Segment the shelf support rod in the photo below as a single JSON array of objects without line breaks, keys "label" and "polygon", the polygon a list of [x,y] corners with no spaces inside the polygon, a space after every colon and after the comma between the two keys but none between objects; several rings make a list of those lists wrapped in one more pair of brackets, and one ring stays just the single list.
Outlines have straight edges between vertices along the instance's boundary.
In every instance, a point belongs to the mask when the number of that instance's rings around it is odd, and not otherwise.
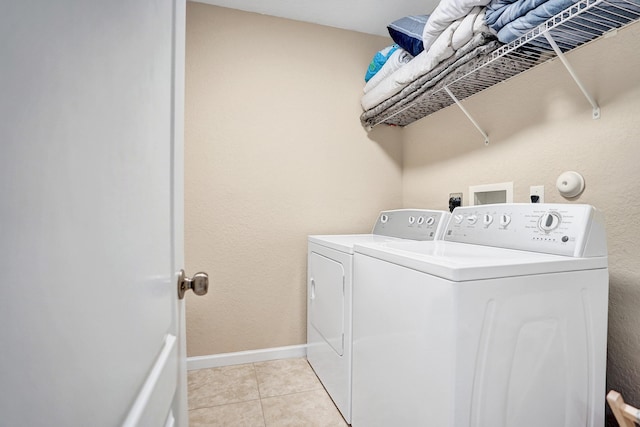
[{"label": "shelf support rod", "polygon": [[584,86],[578,77],[576,73],[571,65],[568,61],[565,56],[549,33],[550,32],[545,32],[544,35],[548,42],[575,82],[593,108],[592,119],[600,119],[600,108],[597,103]]},{"label": "shelf support rod", "polygon": [[456,97],[451,91],[448,86],[444,86],[444,88],[447,93],[472,123],[476,128],[482,135],[484,137],[484,141],[485,145],[489,145],[489,139],[487,133],[483,131],[483,130],[470,114]]}]

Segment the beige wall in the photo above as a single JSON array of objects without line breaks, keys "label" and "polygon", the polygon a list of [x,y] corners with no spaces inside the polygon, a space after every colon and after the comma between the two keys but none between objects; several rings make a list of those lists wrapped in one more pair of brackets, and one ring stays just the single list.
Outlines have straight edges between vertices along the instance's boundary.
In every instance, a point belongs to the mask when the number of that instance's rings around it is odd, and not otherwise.
[{"label": "beige wall", "polygon": [[377,212],[385,208],[401,207],[401,135],[393,129],[376,130],[378,143],[371,140],[358,121],[364,73],[373,53],[388,44],[385,38],[188,2],[187,17],[185,225],[186,267],[189,272],[209,271],[212,286],[207,297],[187,297],[188,355],[195,356],[300,344],[306,343],[306,240],[308,234],[358,232],[369,232]]},{"label": "beige wall", "polygon": [[590,106],[570,79],[559,61],[543,65],[512,80],[473,97],[464,104],[489,134],[491,143],[484,147],[482,137],[455,106],[444,110],[403,129],[404,151],[404,171],[403,194],[405,206],[424,205],[445,209],[449,192],[465,192],[465,205],[469,185],[514,181],[514,202],[527,202],[529,185],[544,184],[546,202],[565,202],[555,188],[555,180],[562,171],[576,170],[585,176],[586,190],[575,202],[592,204],[605,212],[608,238],[610,273],[610,298],[608,368],[608,386],[622,391],[627,399],[640,405],[640,221],[640,70],[640,24],[635,24],[614,37],[598,41],[567,56],[602,108],[602,119],[592,121]]}]

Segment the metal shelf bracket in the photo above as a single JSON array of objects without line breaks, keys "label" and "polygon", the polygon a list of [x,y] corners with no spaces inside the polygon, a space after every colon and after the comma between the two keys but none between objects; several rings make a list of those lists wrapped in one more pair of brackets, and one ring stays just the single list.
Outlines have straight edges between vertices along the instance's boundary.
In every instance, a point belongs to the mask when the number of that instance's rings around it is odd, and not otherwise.
[{"label": "metal shelf bracket", "polygon": [[591,105],[593,110],[592,117],[594,119],[600,119],[600,108],[597,103],[594,99],[586,89],[578,77],[573,68],[566,58],[564,54],[560,49],[555,41],[548,32],[545,32],[544,35],[550,45],[575,82],[586,98]]},{"label": "metal shelf bracket", "polygon": [[484,141],[485,145],[489,145],[489,139],[487,133],[483,131],[483,130],[461,103],[455,96],[447,86],[444,86],[444,88],[447,93],[472,123],[476,128],[482,135],[484,137]]}]

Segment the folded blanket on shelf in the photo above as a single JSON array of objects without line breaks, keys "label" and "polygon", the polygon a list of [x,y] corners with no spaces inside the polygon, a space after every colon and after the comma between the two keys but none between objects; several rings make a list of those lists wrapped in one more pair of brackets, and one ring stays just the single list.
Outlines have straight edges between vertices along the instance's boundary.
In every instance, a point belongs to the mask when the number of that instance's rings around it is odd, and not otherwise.
[{"label": "folded blanket on shelf", "polygon": [[480,7],[475,7],[463,18],[459,21],[459,25],[452,37],[451,45],[454,50],[458,50],[468,42],[470,41],[474,34],[481,32],[488,32],[488,28],[486,25],[484,17],[485,9]]},{"label": "folded blanket on shelf", "polygon": [[425,24],[422,37],[423,41],[423,46],[425,51],[431,48],[440,35],[454,22],[466,16],[477,6],[484,6],[488,4],[490,0],[441,0]]},{"label": "folded blanket on shelf", "polygon": [[506,25],[511,22],[548,1],[549,0],[492,0],[486,7],[486,24],[497,33],[501,29]]},{"label": "folded blanket on shelf", "polygon": [[484,8],[477,8],[471,13],[469,18],[461,19],[450,24],[444,32],[443,31],[430,49],[422,52],[408,63],[391,74],[365,93],[360,102],[364,111],[369,110],[402,90],[406,86],[431,70],[464,46],[471,50],[474,46],[466,46],[472,39],[478,42],[485,38],[474,38],[474,34],[483,34],[489,31],[484,22]]},{"label": "folded blanket on shelf", "polygon": [[[522,0],[514,1],[509,4],[503,4],[506,0],[497,0],[496,4],[491,3],[487,9],[487,21],[495,23],[489,27],[497,32],[498,39],[504,43],[509,43],[547,20],[572,5],[577,0],[549,0],[540,2],[540,0]],[[497,6],[498,2],[503,6]]]},{"label": "folded blanket on shelf", "polygon": [[[525,63],[513,61],[503,57],[487,62],[491,54],[491,45],[486,45],[481,54],[461,65],[454,72],[446,72],[438,82],[428,87],[421,88],[415,92],[412,102],[393,106],[376,117],[365,120],[361,117],[363,125],[372,126],[378,123],[383,123],[400,126],[405,126],[417,120],[453,104],[453,100],[443,88],[445,86],[450,87],[459,99],[463,99],[475,93],[477,89],[471,87],[467,88],[467,84],[475,82],[496,82],[513,76],[530,67]],[[465,83],[460,86],[455,82],[464,76]],[[494,49],[500,46],[500,42],[494,41]]]},{"label": "folded blanket on shelf", "polygon": [[397,48],[388,58],[384,64],[367,82],[364,88],[365,93],[375,87],[383,80],[397,70],[410,61],[414,57],[402,48]]},{"label": "folded blanket on shelf", "polygon": [[452,56],[439,64],[430,71],[426,73],[405,87],[401,91],[372,108],[364,112],[361,116],[361,121],[364,126],[373,126],[378,122],[380,116],[388,117],[396,111],[402,110],[407,105],[411,104],[414,99],[450,75],[455,75],[457,79],[459,77],[455,72],[464,65],[470,63],[475,66],[477,63],[476,59],[489,54],[502,45],[494,39],[496,38],[492,33],[477,33],[466,45],[461,48]]}]

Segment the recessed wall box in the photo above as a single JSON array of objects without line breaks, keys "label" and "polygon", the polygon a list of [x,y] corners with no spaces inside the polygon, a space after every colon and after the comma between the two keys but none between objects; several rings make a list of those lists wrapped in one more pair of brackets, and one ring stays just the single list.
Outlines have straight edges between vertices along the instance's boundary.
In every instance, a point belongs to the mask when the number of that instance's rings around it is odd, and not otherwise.
[{"label": "recessed wall box", "polygon": [[507,182],[503,183],[490,184],[471,186],[469,188],[469,201],[470,205],[479,205],[501,203],[513,203],[513,182]]}]

